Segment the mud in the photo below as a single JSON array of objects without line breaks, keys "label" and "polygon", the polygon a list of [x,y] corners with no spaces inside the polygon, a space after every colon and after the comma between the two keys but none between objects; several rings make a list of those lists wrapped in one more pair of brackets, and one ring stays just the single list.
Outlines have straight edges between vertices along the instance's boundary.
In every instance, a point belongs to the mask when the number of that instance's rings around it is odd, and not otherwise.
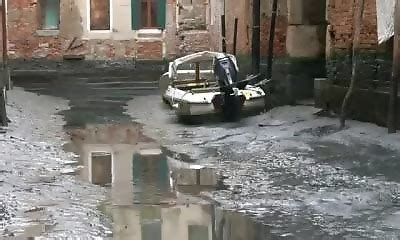
[{"label": "mud", "polygon": [[[139,72],[131,76],[101,76],[70,76],[53,80],[20,81],[15,83],[28,91],[47,96],[39,96],[18,90],[12,92],[11,118],[13,122],[0,144],[14,150],[3,151],[1,156],[5,178],[1,180],[3,201],[0,208],[4,235],[22,234],[42,230],[31,235],[50,237],[55,236],[96,237],[122,239],[247,239],[251,240],[272,239],[395,239],[400,236],[399,215],[399,180],[396,174],[400,136],[386,136],[383,130],[374,126],[350,121],[347,130],[335,128],[338,121],[314,115],[320,110],[305,106],[277,108],[268,113],[246,117],[235,123],[205,122],[200,124],[184,125],[178,122],[173,112],[163,105],[153,86],[159,72]],[[202,187],[199,175],[195,175],[195,185],[180,186],[175,173],[181,169],[187,169],[189,180],[193,173],[190,169],[200,166],[216,170],[216,176],[222,176],[216,185]],[[149,90],[142,89],[144,83]]]},{"label": "mud", "polygon": [[379,135],[372,142],[372,136],[383,131],[369,125],[350,121],[349,128],[340,131],[337,120],[319,117],[314,114],[320,110],[309,107],[287,107],[275,109],[267,114],[246,118],[237,123],[190,126],[183,126],[175,121],[172,113],[162,108],[156,95],[151,102],[148,97],[131,101],[126,111],[135,117],[138,109],[144,104],[143,112],[151,110],[140,116],[141,121],[147,124],[146,133],[158,139],[166,146],[178,152],[187,154],[200,163],[218,167],[221,174],[226,176],[225,183],[229,189],[213,192],[213,198],[227,209],[239,211],[258,222],[262,222],[268,230],[268,236],[274,238],[305,239],[351,239],[355,238],[370,239],[396,239],[400,233],[400,229],[394,221],[397,217],[398,208],[397,201],[399,182],[395,174],[399,152],[393,148],[394,142],[398,142],[398,137],[386,137]]}]

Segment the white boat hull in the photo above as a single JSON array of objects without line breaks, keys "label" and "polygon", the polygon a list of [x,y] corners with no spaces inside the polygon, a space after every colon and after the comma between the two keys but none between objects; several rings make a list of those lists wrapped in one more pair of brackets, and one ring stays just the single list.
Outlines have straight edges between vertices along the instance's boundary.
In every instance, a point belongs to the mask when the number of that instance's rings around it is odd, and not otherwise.
[{"label": "white boat hull", "polygon": [[[177,116],[197,116],[213,114],[221,112],[215,107],[212,101],[213,101],[214,97],[221,94],[220,92],[196,93],[192,93],[169,87],[163,96],[164,101],[168,103],[175,111]],[[242,106],[242,110],[245,111],[256,109],[264,108],[265,104],[265,94],[260,87],[253,90],[239,90],[237,96],[243,96],[245,100]],[[246,98],[245,94],[250,95],[253,95]]]},{"label": "white boat hull", "polygon": [[[177,116],[198,116],[219,113],[225,109],[230,108],[231,104],[224,104],[226,93],[221,93],[220,87],[212,69],[201,70],[197,69],[197,71],[192,69],[178,70],[178,66],[182,64],[195,63],[198,61],[215,57],[221,55],[221,53],[205,52],[201,52],[195,54],[189,55],[170,63],[169,71],[161,76],[159,86],[164,102],[170,105],[175,111]],[[237,97],[240,101],[234,101],[232,104],[244,111],[261,108],[265,107],[265,92],[259,87],[248,85],[243,89],[232,88],[234,97]],[[229,55],[234,64],[234,67],[238,70],[235,56]],[[227,99],[232,99],[228,97]]]}]

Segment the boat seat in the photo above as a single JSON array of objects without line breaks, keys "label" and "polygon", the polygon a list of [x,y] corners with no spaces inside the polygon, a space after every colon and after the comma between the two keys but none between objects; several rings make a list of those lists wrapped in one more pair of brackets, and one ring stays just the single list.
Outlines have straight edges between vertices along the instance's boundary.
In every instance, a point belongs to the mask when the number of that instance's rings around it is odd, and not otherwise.
[{"label": "boat seat", "polygon": [[176,79],[178,80],[174,80],[173,83],[175,85],[187,84],[194,83],[202,83],[206,82],[210,83],[214,83],[217,81],[213,80],[203,79],[198,80],[194,79]]},{"label": "boat seat", "polygon": [[210,86],[217,84],[214,82],[215,83],[205,82],[198,82],[196,83],[191,83],[175,85],[175,87],[179,89],[184,90],[198,89],[212,87]]}]

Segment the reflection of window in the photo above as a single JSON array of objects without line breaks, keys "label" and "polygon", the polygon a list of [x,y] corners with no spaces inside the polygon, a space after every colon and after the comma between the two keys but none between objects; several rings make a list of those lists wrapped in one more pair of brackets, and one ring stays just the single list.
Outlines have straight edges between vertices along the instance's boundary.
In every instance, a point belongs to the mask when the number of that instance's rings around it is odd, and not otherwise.
[{"label": "reflection of window", "polygon": [[166,0],[131,0],[132,8],[132,29],[153,28],[161,28],[161,29],[165,28],[165,18],[166,4]]},{"label": "reflection of window", "polygon": [[92,152],[90,161],[89,166],[89,174],[90,182],[94,184],[100,185],[104,185],[112,183],[112,155],[111,153],[103,152]]},{"label": "reflection of window", "polygon": [[60,0],[42,0],[40,1],[41,21],[41,28],[45,30],[57,30],[59,29],[60,17]]},{"label": "reflection of window", "polygon": [[208,240],[209,238],[208,226],[190,225],[188,227],[189,236],[189,240]]},{"label": "reflection of window", "polygon": [[110,30],[110,0],[90,0],[90,30]]},{"label": "reflection of window", "polygon": [[158,206],[143,206],[141,209],[140,215],[141,219],[141,230],[142,240],[161,240],[162,238],[162,229],[161,212],[161,208]]}]

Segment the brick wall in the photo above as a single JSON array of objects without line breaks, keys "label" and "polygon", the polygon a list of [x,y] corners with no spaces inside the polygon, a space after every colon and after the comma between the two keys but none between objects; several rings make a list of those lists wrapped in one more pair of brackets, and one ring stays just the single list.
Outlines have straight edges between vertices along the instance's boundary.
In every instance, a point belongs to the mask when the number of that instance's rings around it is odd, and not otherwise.
[{"label": "brick wall", "polygon": [[[145,59],[162,60],[164,52],[169,56],[175,56],[175,43],[176,39],[175,28],[175,12],[176,0],[167,0],[167,11],[172,14],[167,14],[166,34],[158,36],[158,41],[152,43],[146,42],[142,44],[138,44],[134,32],[128,29],[128,37],[116,37],[121,32],[111,32],[108,37],[92,38],[85,35],[85,24],[84,19],[87,17],[81,15],[82,11],[83,0],[60,0],[60,28],[57,34],[40,31],[40,20],[39,22],[40,11],[39,0],[11,0],[8,5],[9,55],[11,59],[37,59],[60,60],[65,56],[74,57],[84,56],[86,60],[130,60],[134,58],[141,59]],[[163,45],[164,38],[162,36],[172,44]],[[126,22],[130,25],[130,20]]]},{"label": "brick wall", "polygon": [[139,41],[135,44],[137,44],[137,51],[136,55],[138,59],[149,60],[159,60],[163,58],[162,53],[163,46],[163,42],[158,40],[153,40],[155,41]]},{"label": "brick wall", "polygon": [[179,55],[181,56],[201,51],[207,51],[211,50],[210,41],[210,35],[208,31],[194,30],[190,30],[192,31],[184,31],[180,33],[179,34],[177,42],[178,46],[177,45]]},{"label": "brick wall", "polygon": [[[353,1],[347,0],[330,0],[328,7],[328,20],[330,25],[331,25],[330,29],[331,35],[332,47],[336,49],[341,50],[350,48],[352,42],[353,28],[354,24],[353,9]],[[365,10],[363,20],[361,35],[361,48],[369,50],[375,50],[377,46],[377,22],[376,7],[375,0],[366,0]]]},{"label": "brick wall", "polygon": [[[227,6],[226,7],[227,34],[228,48],[229,52],[233,47],[233,30],[235,16],[239,18],[237,50],[240,55],[247,55],[251,54],[252,21],[252,0],[244,0],[239,2],[233,1],[226,1]],[[274,46],[274,50],[275,56],[285,56],[286,52],[286,44],[287,18],[287,8],[286,1],[279,1],[279,10],[276,27]],[[261,56],[267,56],[271,16],[271,10],[272,0],[261,1],[261,39],[260,43],[261,47]]]},{"label": "brick wall", "polygon": [[[274,43],[274,55],[280,57],[285,56],[286,54],[286,38],[288,23],[287,16],[278,16],[276,21],[276,25]],[[261,56],[265,57],[268,56],[268,51],[269,37],[271,18],[269,17],[263,17],[261,21],[262,25],[261,26]]]},{"label": "brick wall", "polygon": [[[328,7],[328,20],[330,25],[328,27],[328,49],[327,70],[328,78],[334,81],[335,84],[343,85],[347,85],[351,77],[351,66],[350,55],[353,38],[354,24],[355,20],[353,16],[353,1],[339,0],[330,0]],[[370,87],[371,80],[381,80],[386,81],[390,79],[390,74],[391,62],[390,58],[383,58],[378,52],[377,22],[376,7],[376,0],[366,0],[361,32],[361,43],[360,48],[361,52],[359,58],[359,66],[357,72],[358,82],[360,87]],[[391,55],[390,49],[386,49],[386,54]]]}]

